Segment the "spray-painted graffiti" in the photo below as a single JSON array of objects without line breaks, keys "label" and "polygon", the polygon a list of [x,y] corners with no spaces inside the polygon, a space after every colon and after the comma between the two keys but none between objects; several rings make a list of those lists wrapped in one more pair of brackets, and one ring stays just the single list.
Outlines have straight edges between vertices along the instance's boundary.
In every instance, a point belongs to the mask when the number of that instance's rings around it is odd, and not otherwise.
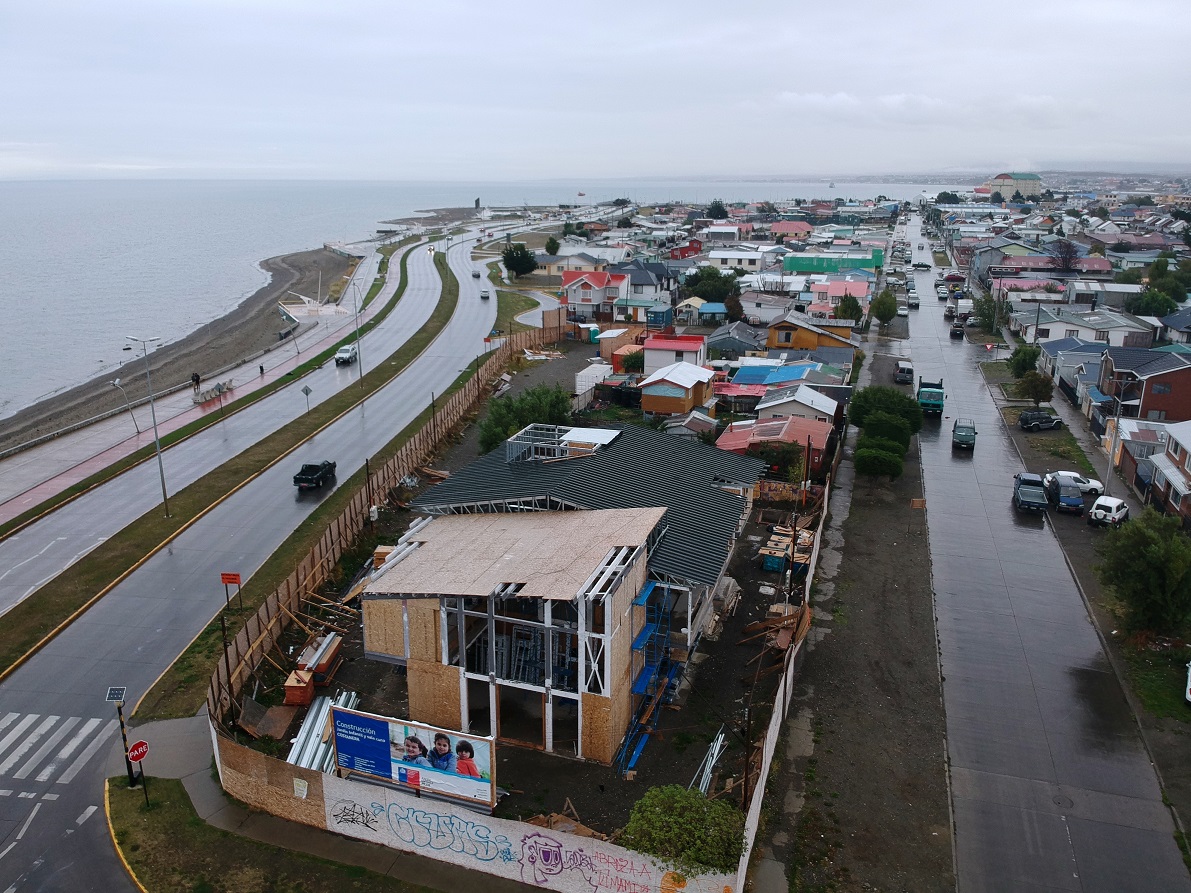
[{"label": "spray-painted graffiti", "polygon": [[351,800],[340,800],[335,803],[330,812],[331,817],[337,825],[356,825],[364,827],[370,830],[376,830],[378,822],[372,811]]},{"label": "spray-painted graffiti", "polygon": [[521,878],[523,883],[546,884],[550,878],[561,875],[565,871],[577,871],[592,888],[596,887],[594,876],[594,865],[590,856],[581,849],[567,849],[557,840],[535,832],[523,837],[521,843]]},{"label": "spray-painted graffiti", "polygon": [[376,816],[384,815],[393,834],[401,840],[416,847],[450,851],[486,862],[499,858],[503,861],[515,861],[510,842],[505,836],[493,833],[488,826],[455,815],[434,813],[392,802],[387,804],[372,803],[372,811]]}]

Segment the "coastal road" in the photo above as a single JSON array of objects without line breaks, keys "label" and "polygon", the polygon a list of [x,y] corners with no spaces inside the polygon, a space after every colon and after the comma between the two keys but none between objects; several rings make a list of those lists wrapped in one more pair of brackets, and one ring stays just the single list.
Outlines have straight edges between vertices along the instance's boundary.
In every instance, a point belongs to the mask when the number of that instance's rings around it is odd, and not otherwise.
[{"label": "coastal road", "polygon": [[[943,419],[927,421],[919,435],[927,512],[937,629],[946,719],[958,886],[961,891],[1191,891],[1191,883],[1173,836],[1174,826],[1134,719],[1047,518],[1016,513],[1011,502],[1012,475],[1024,469],[978,367],[986,355],[982,347],[951,338],[939,304],[932,300],[934,272],[917,275],[922,308],[911,312],[909,347],[917,376],[945,382],[946,400]],[[951,450],[950,427],[956,415],[974,418],[979,434],[973,452]],[[907,233],[916,259],[929,259],[928,249],[919,253],[920,227],[916,216]]]},{"label": "coastal road", "polygon": [[[248,578],[318,503],[319,496],[296,496],[290,481],[292,466],[308,459],[334,457],[346,478],[424,409],[432,392],[440,394],[481,351],[495,318],[496,302],[479,300],[480,281],[471,276],[470,242],[453,247],[447,256],[460,284],[459,306],[443,333],[397,379],[318,434],[289,461],[274,466],[208,514],[142,566],[0,686],[0,889],[7,893],[22,891],[133,890],[111,847],[101,813],[104,762],[118,742],[113,706],[103,701],[108,685],[128,686],[127,702],[134,703],[224,603],[219,572],[233,570]],[[152,499],[155,469],[132,490],[125,475],[100,489],[106,496],[79,517],[93,521],[124,499]],[[439,286],[429,253],[419,249],[410,257],[410,295],[421,293],[431,307]],[[259,416],[256,438],[268,433],[272,416]]]}]

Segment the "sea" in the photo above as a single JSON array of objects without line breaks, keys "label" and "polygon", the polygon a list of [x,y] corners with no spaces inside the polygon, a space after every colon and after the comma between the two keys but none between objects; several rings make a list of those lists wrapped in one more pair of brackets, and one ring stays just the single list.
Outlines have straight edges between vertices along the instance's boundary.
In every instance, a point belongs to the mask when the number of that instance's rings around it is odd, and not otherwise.
[{"label": "sea", "polygon": [[948,184],[715,179],[671,180],[664,179],[479,182],[164,180],[0,181],[0,305],[4,312],[0,341],[0,419],[97,376],[118,377],[121,364],[134,358],[124,349],[129,335],[163,344],[178,340],[232,310],[269,280],[258,264],[265,258],[319,247],[327,242],[354,242],[372,238],[385,221],[412,216],[422,209],[481,206],[494,207],[592,204],[624,196],[637,203],[782,200],[844,197],[864,200],[878,195],[904,200],[954,187]]}]

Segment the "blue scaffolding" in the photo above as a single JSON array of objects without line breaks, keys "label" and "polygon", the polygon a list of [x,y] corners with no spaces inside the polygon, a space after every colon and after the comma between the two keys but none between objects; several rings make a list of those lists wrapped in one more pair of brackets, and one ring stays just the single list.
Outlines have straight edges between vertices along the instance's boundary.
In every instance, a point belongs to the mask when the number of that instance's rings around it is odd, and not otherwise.
[{"label": "blue scaffolding", "polygon": [[616,758],[617,769],[622,773],[634,768],[652,732],[656,730],[660,716],[660,707],[666,702],[672,685],[682,670],[682,663],[670,660],[670,626],[671,610],[669,590],[651,581],[646,584],[634,599],[632,606],[645,608],[645,622],[634,638],[632,645],[633,652],[641,655],[642,667],[633,681],[631,692],[640,699]]}]

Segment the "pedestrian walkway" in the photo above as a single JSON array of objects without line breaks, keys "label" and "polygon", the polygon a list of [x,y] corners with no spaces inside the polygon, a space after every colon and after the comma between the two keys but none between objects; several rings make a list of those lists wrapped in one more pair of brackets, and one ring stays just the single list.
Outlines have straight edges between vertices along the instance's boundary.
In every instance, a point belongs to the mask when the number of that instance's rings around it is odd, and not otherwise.
[{"label": "pedestrian walkway", "polygon": [[[8,522],[116,462],[155,442],[150,408],[147,404],[118,414],[54,438],[0,460],[0,523]],[[312,325],[303,324],[297,334],[264,355],[218,375],[218,381],[233,381],[233,390],[196,405],[189,385],[154,397],[154,407],[160,437],[211,414],[223,411],[223,404],[251,394],[285,377],[304,362],[343,338],[346,331],[357,323],[353,313],[320,316]],[[377,314],[386,301],[379,295],[359,317],[361,325]],[[376,265],[365,260],[357,269],[357,277],[370,282]],[[391,294],[397,280],[384,291]]]},{"label": "pedestrian walkway", "polygon": [[46,786],[69,784],[117,730],[117,719],[71,717],[10,712],[0,715],[0,786],[0,797],[56,799]]}]

